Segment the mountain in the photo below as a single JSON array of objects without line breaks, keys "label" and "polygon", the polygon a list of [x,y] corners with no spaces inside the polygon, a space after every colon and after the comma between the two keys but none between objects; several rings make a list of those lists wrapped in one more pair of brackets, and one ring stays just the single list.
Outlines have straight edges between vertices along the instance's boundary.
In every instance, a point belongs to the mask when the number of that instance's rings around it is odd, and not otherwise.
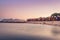
[{"label": "mountain", "polygon": [[20,19],[3,19],[1,20],[0,21],[0,22],[7,23],[25,23],[27,21]]}]

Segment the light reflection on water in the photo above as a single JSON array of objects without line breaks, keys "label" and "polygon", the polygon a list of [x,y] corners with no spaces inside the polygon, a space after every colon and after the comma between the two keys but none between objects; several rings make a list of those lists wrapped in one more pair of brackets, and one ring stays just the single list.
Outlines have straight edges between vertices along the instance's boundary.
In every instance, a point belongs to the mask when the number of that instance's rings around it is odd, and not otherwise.
[{"label": "light reflection on water", "polygon": [[[60,29],[60,26],[59,29],[58,29],[58,26],[43,25],[43,24],[28,24],[28,23],[0,23],[0,36],[2,36],[3,35],[4,36],[5,35],[5,36],[12,35],[13,37],[15,34],[16,36],[19,35],[20,36],[20,35],[29,35],[29,36],[43,36],[43,37],[58,38],[58,36],[57,35],[59,34],[60,35],[59,31],[60,32],[60,30],[59,30]],[[54,30],[57,30],[58,29],[59,32],[57,33]]]}]

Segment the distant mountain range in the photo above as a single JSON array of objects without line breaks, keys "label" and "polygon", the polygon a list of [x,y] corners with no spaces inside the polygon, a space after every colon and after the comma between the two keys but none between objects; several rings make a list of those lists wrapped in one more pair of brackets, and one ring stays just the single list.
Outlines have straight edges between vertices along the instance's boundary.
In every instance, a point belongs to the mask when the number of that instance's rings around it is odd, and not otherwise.
[{"label": "distant mountain range", "polygon": [[0,23],[26,23],[26,21],[21,19],[0,19]]}]

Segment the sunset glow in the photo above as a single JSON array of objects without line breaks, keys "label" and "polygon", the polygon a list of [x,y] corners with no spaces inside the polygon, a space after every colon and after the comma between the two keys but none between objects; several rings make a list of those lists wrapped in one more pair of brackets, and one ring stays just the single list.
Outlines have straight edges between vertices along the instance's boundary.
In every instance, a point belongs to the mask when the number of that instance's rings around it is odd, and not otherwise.
[{"label": "sunset glow", "polygon": [[58,12],[60,12],[60,1],[58,0],[0,0],[0,18],[11,18],[24,19],[32,18],[45,17],[49,16],[53,13]]}]

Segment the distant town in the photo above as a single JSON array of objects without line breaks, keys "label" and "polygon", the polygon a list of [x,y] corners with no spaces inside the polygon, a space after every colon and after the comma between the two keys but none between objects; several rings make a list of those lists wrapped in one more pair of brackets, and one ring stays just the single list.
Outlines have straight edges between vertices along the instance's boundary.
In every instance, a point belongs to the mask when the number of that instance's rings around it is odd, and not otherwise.
[{"label": "distant town", "polygon": [[35,18],[27,19],[26,21],[21,19],[11,19],[13,18],[7,19],[0,19],[0,23],[24,23],[32,21],[32,22],[35,21],[60,21],[60,13],[52,13],[54,14],[50,14],[52,15],[48,17],[43,17]]},{"label": "distant town", "polygon": [[47,17],[42,17],[30,19],[26,20],[28,21],[60,21],[60,13],[53,13],[51,16]]}]

